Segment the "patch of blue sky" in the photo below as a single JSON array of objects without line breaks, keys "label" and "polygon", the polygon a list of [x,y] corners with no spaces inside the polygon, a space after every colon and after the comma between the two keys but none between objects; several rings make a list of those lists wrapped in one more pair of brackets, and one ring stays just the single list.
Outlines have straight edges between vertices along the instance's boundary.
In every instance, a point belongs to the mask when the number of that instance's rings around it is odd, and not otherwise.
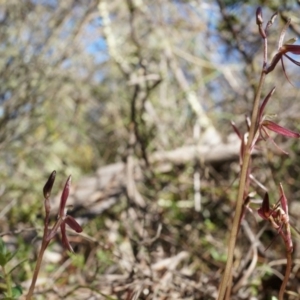
[{"label": "patch of blue sky", "polygon": [[32,3],[38,5],[36,4],[41,5],[45,5],[53,7],[51,8],[56,8],[58,5],[58,0],[31,0]]},{"label": "patch of blue sky", "polygon": [[189,3],[188,4],[192,10],[193,9],[200,19],[205,21],[205,23],[208,23],[215,26],[216,28],[216,24],[220,21],[219,8],[215,1],[204,1],[200,3],[196,3],[196,1],[193,1]]},{"label": "patch of blue sky", "polygon": [[[223,40],[220,37],[218,26],[222,18],[219,7],[216,2],[208,1],[204,1],[200,3],[196,3],[196,1],[193,1],[188,4],[191,7],[201,20],[204,20],[204,23],[207,24],[207,28],[206,32],[200,32],[198,38],[197,38],[199,42],[203,43],[203,39],[207,46],[207,50],[211,49],[208,54],[202,53],[201,55],[216,64],[230,64],[235,63],[241,58],[239,52],[231,47],[225,44]],[[237,8],[235,5],[234,7],[235,11]],[[203,49],[203,47],[199,47],[199,49]]]},{"label": "patch of blue sky", "polygon": [[86,49],[85,50],[95,58],[95,62],[98,63],[102,63],[108,60],[109,58],[109,56],[107,50],[107,46],[106,42],[104,38],[99,37],[98,40],[86,45]]},{"label": "patch of blue sky", "polygon": [[88,24],[85,28],[82,41],[80,41],[85,43],[85,49],[87,53],[91,54],[94,58],[96,63],[102,63],[108,60],[109,58],[107,44],[105,38],[98,33],[97,27],[101,27],[101,21],[99,17],[95,22]]}]

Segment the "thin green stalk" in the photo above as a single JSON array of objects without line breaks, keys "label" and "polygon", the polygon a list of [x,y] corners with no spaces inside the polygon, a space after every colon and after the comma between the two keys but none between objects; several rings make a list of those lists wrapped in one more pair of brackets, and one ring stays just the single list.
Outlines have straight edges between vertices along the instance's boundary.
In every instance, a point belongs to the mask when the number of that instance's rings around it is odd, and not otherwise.
[{"label": "thin green stalk", "polygon": [[8,275],[6,270],[4,265],[2,268],[2,269],[5,282],[6,283],[7,295],[8,298],[12,297],[12,292],[11,279],[9,275]]},{"label": "thin green stalk", "polygon": [[246,150],[242,159],[243,162],[241,172],[237,199],[235,213],[232,228],[228,245],[228,249],[227,260],[225,269],[222,280],[220,285],[219,290],[218,300],[223,300],[226,292],[227,288],[232,289],[228,284],[231,280],[233,259],[234,251],[240,224],[240,220],[242,212],[244,197],[244,193],[247,177],[247,173],[250,159],[251,155],[251,147],[253,140],[258,117],[259,105],[261,96],[262,88],[266,75],[264,71],[262,71],[258,87],[254,101],[253,106],[251,121],[251,125],[249,133],[248,141],[246,146]]}]

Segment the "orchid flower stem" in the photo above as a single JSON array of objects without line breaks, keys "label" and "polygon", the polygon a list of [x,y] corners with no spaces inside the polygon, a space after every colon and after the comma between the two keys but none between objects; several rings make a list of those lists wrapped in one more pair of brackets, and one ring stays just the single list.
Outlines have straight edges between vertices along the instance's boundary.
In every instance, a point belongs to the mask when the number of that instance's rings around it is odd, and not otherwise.
[{"label": "orchid flower stem", "polygon": [[49,212],[46,212],[46,214],[44,224],[44,231],[42,243],[37,260],[33,276],[30,287],[28,293],[26,297],[26,300],[28,300],[32,299],[32,297],[35,287],[37,279],[40,269],[44,253],[50,241],[47,240],[48,233],[49,229],[48,230],[49,220]]},{"label": "orchid flower stem", "polygon": [[32,280],[28,293],[26,297],[26,300],[28,300],[32,299],[33,294],[38,276],[40,269],[44,253],[49,243],[50,242],[46,240],[46,236],[44,236],[37,260],[33,276]]},{"label": "orchid flower stem", "polygon": [[292,264],[292,252],[287,251],[286,253],[287,261],[286,269],[284,278],[280,288],[279,296],[279,300],[283,300],[284,294],[289,278],[291,272]]},{"label": "orchid flower stem", "polygon": [[[218,300],[223,300],[227,289],[231,290],[230,282],[231,282],[233,259],[234,251],[237,237],[240,225],[240,220],[242,212],[244,198],[244,193],[247,177],[248,168],[251,155],[252,145],[253,140],[258,117],[259,108],[259,104],[261,96],[262,88],[265,80],[266,74],[264,71],[262,71],[253,105],[251,123],[248,140],[242,161],[243,161],[240,178],[239,187],[236,205],[234,218],[229,241],[228,246],[228,253],[226,265],[222,280],[220,285],[219,290]],[[226,293],[230,295],[230,291]]]}]

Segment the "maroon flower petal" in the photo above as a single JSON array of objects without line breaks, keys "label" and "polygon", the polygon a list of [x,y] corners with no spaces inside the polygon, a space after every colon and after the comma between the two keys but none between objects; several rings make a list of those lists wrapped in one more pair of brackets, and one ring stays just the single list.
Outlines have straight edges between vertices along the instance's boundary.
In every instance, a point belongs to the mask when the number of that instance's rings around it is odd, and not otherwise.
[{"label": "maroon flower petal", "polygon": [[231,125],[233,128],[235,132],[241,141],[242,140],[243,140],[242,136],[236,125],[233,121],[231,121]]},{"label": "maroon flower petal", "polygon": [[72,216],[68,215],[65,219],[65,223],[75,231],[78,233],[82,232],[83,230],[82,228],[78,223]]},{"label": "maroon flower petal", "polygon": [[262,123],[262,126],[268,129],[281,135],[293,138],[299,138],[300,136],[300,134],[290,130],[277,124],[273,122],[268,120],[264,120]]},{"label": "maroon flower petal", "polygon": [[283,54],[281,52],[277,52],[274,56],[269,66],[270,67],[268,67],[264,70],[265,74],[267,74],[274,70],[275,67],[279,61],[282,57]]},{"label": "maroon flower petal", "polygon": [[258,118],[259,122],[261,122],[263,114],[264,111],[267,104],[269,100],[273,94],[275,90],[275,87],[273,87],[271,91],[268,94],[263,101],[261,106],[259,110],[259,114]]},{"label": "maroon flower petal", "polygon": [[281,49],[283,53],[292,53],[296,55],[300,55],[300,45],[286,44],[284,45],[283,45]]},{"label": "maroon flower petal", "polygon": [[70,188],[71,179],[71,175],[70,175],[67,180],[64,187],[61,197],[60,203],[59,216],[62,217],[66,215],[65,208],[67,199],[68,199]]},{"label": "maroon flower petal", "polygon": [[[265,129],[262,125],[261,127],[261,133],[263,132],[266,136],[268,140],[270,140],[277,149],[281,152],[287,155],[288,155],[288,152],[285,151],[277,145],[273,139],[274,138],[271,138],[266,129],[266,127]],[[262,135],[263,140],[266,140],[266,138]]]},{"label": "maroon flower petal", "polygon": [[63,245],[68,251],[73,252],[74,252],[73,249],[70,244],[67,237],[66,233],[66,229],[65,222],[63,221],[60,227],[61,227],[62,241]]},{"label": "maroon flower petal", "polygon": [[269,198],[268,193],[266,193],[263,200],[262,205],[262,207],[258,209],[258,212],[259,216],[266,220],[268,220],[270,211]]}]

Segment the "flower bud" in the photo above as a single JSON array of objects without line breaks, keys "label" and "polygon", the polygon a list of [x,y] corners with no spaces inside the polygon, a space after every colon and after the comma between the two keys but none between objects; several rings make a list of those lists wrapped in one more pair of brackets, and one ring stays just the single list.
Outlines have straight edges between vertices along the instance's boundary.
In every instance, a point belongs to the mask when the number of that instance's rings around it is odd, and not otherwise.
[{"label": "flower bud", "polygon": [[258,7],[256,11],[256,24],[258,25],[262,25],[263,23],[262,11],[261,7]]},{"label": "flower bud", "polygon": [[50,196],[51,192],[55,179],[56,175],[56,171],[53,171],[50,175],[43,189],[43,193],[45,198],[48,199]]},{"label": "flower bud", "polygon": [[64,187],[61,197],[60,204],[59,215],[60,217],[64,217],[66,214],[66,202],[68,198],[70,190],[71,180],[71,175],[70,175],[67,180]]}]

